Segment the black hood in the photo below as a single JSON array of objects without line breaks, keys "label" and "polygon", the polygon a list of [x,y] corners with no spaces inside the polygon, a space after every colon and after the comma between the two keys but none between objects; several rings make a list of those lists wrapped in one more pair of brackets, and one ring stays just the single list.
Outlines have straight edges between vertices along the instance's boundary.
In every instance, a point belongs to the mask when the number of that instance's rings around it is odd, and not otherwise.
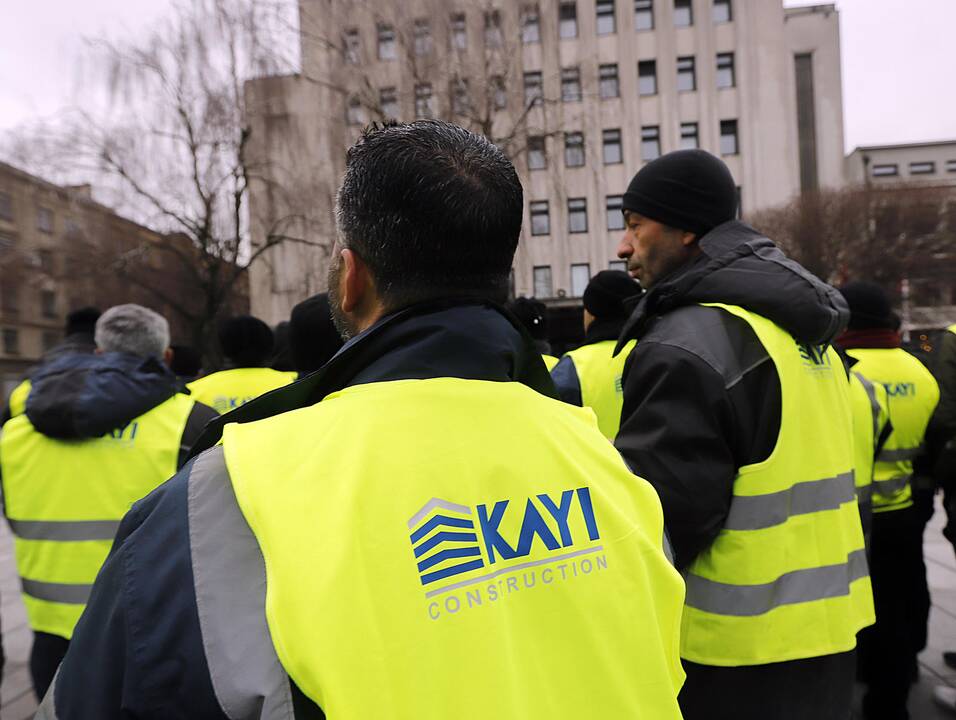
[{"label": "black hood", "polygon": [[56,439],[82,439],[98,437],[119,428],[183,390],[182,384],[157,357],[146,358],[122,353],[109,353],[101,355],[72,355],[62,356],[37,370],[31,379],[31,388],[26,405],[26,415],[37,431]]},{"label": "black hood", "polygon": [[717,227],[702,237],[699,244],[703,253],[654,287],[642,298],[624,327],[618,345],[618,352],[627,340],[643,337],[653,319],[681,306],[705,303],[721,303],[739,306],[774,322],[800,342],[812,345],[827,345],[842,332],[849,320],[849,309],[841,294],[788,257],[770,240],[748,225],[732,220]]}]

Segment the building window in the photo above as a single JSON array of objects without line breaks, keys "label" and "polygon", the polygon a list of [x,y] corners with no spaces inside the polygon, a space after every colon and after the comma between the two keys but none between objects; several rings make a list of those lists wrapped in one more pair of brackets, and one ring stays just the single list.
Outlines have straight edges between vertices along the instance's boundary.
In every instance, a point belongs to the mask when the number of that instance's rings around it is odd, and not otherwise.
[{"label": "building window", "polygon": [[388,24],[379,24],[377,29],[378,51],[378,56],[379,60],[394,60],[396,57],[396,41],[394,28]]},{"label": "building window", "polygon": [[529,170],[538,170],[547,168],[547,160],[545,138],[540,136],[528,137],[528,166]]},{"label": "building window", "polygon": [[540,42],[540,17],[539,10],[537,5],[526,5],[522,11],[522,42],[526,44],[536,43]]},{"label": "building window", "polygon": [[596,5],[596,25],[597,35],[603,35],[616,33],[615,4],[614,0],[597,0]]},{"label": "building window", "polygon": [[567,204],[568,208],[568,227],[569,233],[586,233],[588,230],[587,215],[587,203],[585,198],[573,198],[568,200]]},{"label": "building window", "polygon": [[416,117],[421,118],[431,118],[433,115],[432,102],[432,87],[430,83],[421,83],[415,85],[415,107]]},{"label": "building window", "polygon": [[467,47],[467,32],[466,17],[464,13],[456,13],[451,15],[450,22],[450,45],[453,50],[465,50]]},{"label": "building window", "polygon": [[397,91],[395,87],[387,87],[380,90],[380,107],[382,115],[386,118],[393,118],[397,119],[399,115],[399,106],[398,102]]},{"label": "building window", "polygon": [[4,328],[2,332],[3,344],[3,350],[6,355],[19,355],[19,335],[17,329],[8,328]]},{"label": "building window", "polygon": [[54,291],[50,290],[41,290],[40,297],[41,312],[44,318],[52,319],[56,318],[56,296]]},{"label": "building window", "polygon": [[641,156],[643,161],[650,161],[659,157],[661,153],[659,126],[644,126],[641,130],[642,145],[641,148]]},{"label": "building window", "polygon": [[432,42],[430,24],[427,19],[418,19],[414,21],[413,30],[413,42],[414,54],[419,57],[427,56],[431,53],[432,47]]},{"label": "building window", "polygon": [[491,89],[493,96],[493,106],[495,110],[504,110],[507,106],[507,90],[504,77],[499,75],[491,76]]},{"label": "building window", "polygon": [[735,87],[735,68],[734,53],[720,53],[716,55],[717,61],[716,84],[718,89],[727,88]]},{"label": "building window", "polygon": [[634,18],[635,24],[635,30],[640,31],[654,30],[653,5],[653,0],[635,0],[634,7],[635,14]]},{"label": "building window", "polygon": [[604,64],[599,66],[599,94],[601,99],[607,99],[619,97],[620,92],[618,66],[617,64]]},{"label": "building window", "polygon": [[732,22],[732,5],[731,0],[713,0],[712,17],[714,24]]},{"label": "building window", "polygon": [[11,280],[5,280],[0,287],[0,312],[6,316],[15,316],[19,314],[19,286]]},{"label": "building window", "polygon": [[603,142],[603,160],[605,165],[618,164],[623,162],[622,144],[622,135],[620,129],[607,129],[602,132]]},{"label": "building window", "polygon": [[812,53],[796,53],[794,57],[794,71],[797,106],[798,156],[800,184],[801,192],[815,192],[819,186],[817,137],[816,132],[816,99],[814,73],[814,61]]},{"label": "building window", "polygon": [[585,263],[571,264],[571,293],[572,297],[582,297],[587,287],[590,280],[590,269],[589,264]]},{"label": "building window", "polygon": [[349,125],[359,125],[363,124],[363,113],[360,99],[354,96],[349,99],[346,111],[346,120]]},{"label": "building window", "polygon": [[948,173],[956,173],[956,160],[948,160],[946,163],[946,168]]},{"label": "building window", "polygon": [[647,60],[638,62],[639,91],[639,95],[644,96],[653,95],[657,94],[656,60]]},{"label": "building window", "polygon": [[484,17],[485,33],[485,42],[487,47],[492,48],[500,48],[503,41],[501,27],[501,19],[499,10],[492,10],[485,13]]},{"label": "building window", "polygon": [[12,199],[10,195],[6,193],[0,192],[0,219],[11,221],[14,219],[12,201]]},{"label": "building window", "polygon": [[580,167],[585,165],[585,150],[583,133],[579,132],[565,133],[565,161],[566,167]]},{"label": "building window", "polygon": [[627,272],[627,262],[619,260],[613,260],[609,262],[609,270],[623,272]]},{"label": "building window", "polygon": [[912,175],[935,174],[936,170],[935,162],[928,161],[924,162],[911,162],[909,165],[909,173]]},{"label": "building window", "polygon": [[550,235],[550,218],[549,203],[546,199],[545,201],[534,201],[530,202],[531,233],[533,236]]},{"label": "building window", "polygon": [[450,89],[452,112],[457,115],[464,115],[468,113],[470,109],[470,103],[468,79],[456,79],[451,81],[450,85]]},{"label": "building window", "polygon": [[577,67],[561,69],[561,89],[563,102],[579,102],[581,99],[581,94],[580,71]]},{"label": "building window", "polygon": [[42,272],[48,275],[52,275],[54,271],[54,253],[50,250],[40,249],[37,254],[40,268]]},{"label": "building window", "polygon": [[37,229],[42,232],[47,233],[52,233],[54,220],[52,210],[40,206],[37,211]]},{"label": "building window", "polygon": [[607,196],[606,201],[606,227],[608,231],[623,230],[625,226],[622,207],[623,203],[623,196],[618,195],[614,196]]},{"label": "building window", "polygon": [[722,120],[720,123],[720,149],[722,155],[735,155],[739,153],[738,140],[738,125],[737,120]]},{"label": "building window", "polygon": [[693,25],[693,17],[692,0],[674,0],[674,23],[676,27],[689,27]]},{"label": "building window", "polygon": [[577,13],[576,2],[563,0],[559,6],[559,32],[560,38],[565,39],[575,38],[578,34],[577,21]]},{"label": "building window", "polygon": [[543,80],[541,71],[524,72],[524,88],[525,106],[536,105],[541,105],[543,98]]},{"label": "building window", "polygon": [[898,166],[895,164],[881,164],[879,165],[874,165],[872,169],[872,177],[883,177],[898,176]]},{"label": "building window", "polygon": [[549,298],[553,296],[553,290],[551,266],[535,266],[533,269],[534,293],[534,297],[539,298]]},{"label": "building window", "polygon": [[45,353],[51,350],[57,345],[60,340],[60,334],[56,331],[44,331],[41,336],[42,348],[44,353]]},{"label": "building window", "polygon": [[699,148],[699,132],[697,123],[682,123],[680,127],[680,149],[695,149]]},{"label": "building window", "polygon": [[692,91],[696,90],[695,60],[693,56],[677,58],[677,87],[678,91]]},{"label": "building window", "polygon": [[344,35],[344,58],[346,63],[356,65],[361,63],[361,48],[359,31],[356,29],[348,29]]}]

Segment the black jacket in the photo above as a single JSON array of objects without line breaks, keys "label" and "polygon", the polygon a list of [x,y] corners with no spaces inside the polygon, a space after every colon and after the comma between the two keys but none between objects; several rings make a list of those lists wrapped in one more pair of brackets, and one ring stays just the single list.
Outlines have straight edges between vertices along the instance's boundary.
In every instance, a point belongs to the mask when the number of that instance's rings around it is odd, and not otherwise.
[{"label": "black jacket", "polygon": [[[100,437],[148,411],[184,390],[182,383],[158,358],[144,358],[123,353],[108,353],[103,355],[71,354],[61,356],[42,366],[31,376],[31,390],[26,403],[26,415],[37,431],[49,437],[65,440],[78,440]],[[187,420],[181,440],[178,466],[182,466],[189,450],[207,423],[218,415],[213,409],[196,402]]]},{"label": "black jacket", "polygon": [[728,515],[734,479],[740,467],[766,460],[777,442],[781,420],[781,388],[774,364],[748,324],[723,310],[699,305],[707,302],[737,305],[775,322],[801,343],[827,346],[842,330],[850,315],[841,294],[783,255],[772,242],[747,225],[733,220],[716,228],[699,240],[702,254],[654,287],[643,297],[620,335],[618,351],[631,339],[639,340],[625,367],[622,422],[615,444],[634,472],[648,480],[658,490],[678,569],[683,569],[716,538]]}]

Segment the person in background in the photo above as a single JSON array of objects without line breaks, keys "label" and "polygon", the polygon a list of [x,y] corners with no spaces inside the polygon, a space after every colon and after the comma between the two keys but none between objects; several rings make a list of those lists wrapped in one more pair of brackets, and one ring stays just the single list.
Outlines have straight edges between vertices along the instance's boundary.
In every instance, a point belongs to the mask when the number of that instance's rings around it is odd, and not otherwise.
[{"label": "person in background", "polygon": [[289,335],[290,321],[282,321],[277,324],[273,330],[274,338],[274,345],[270,367],[278,371],[290,373],[290,376],[294,379],[296,375],[289,347]]},{"label": "person in background", "polygon": [[907,702],[910,686],[917,668],[916,655],[924,648],[930,602],[922,546],[922,526],[913,503],[913,461],[921,450],[926,430],[940,396],[936,380],[920,361],[902,349],[898,325],[885,291],[874,283],[857,281],[840,288],[852,314],[847,331],[836,340],[845,353],[856,361],[852,370],[886,389],[892,430],[876,458],[873,475],[870,565],[876,613],[876,624],[860,632],[858,649],[861,680],[868,686],[862,702],[866,720],[903,720],[908,717]]},{"label": "person in background", "polygon": [[551,371],[560,398],[568,403],[591,408],[597,416],[599,426],[604,436],[613,441],[618,432],[623,398],[622,378],[624,365],[635,343],[630,341],[619,354],[614,354],[617,339],[628,317],[627,302],[636,300],[642,292],[640,285],[624,271],[606,270],[598,273],[591,279],[583,295],[585,341],[582,346],[565,354]]},{"label": "person in background", "polygon": [[854,473],[858,504],[867,548],[870,546],[872,523],[872,500],[874,472],[876,459],[892,432],[892,423],[889,417],[889,403],[886,388],[881,384],[872,382],[851,368],[859,361],[848,356],[843,357],[849,369],[850,393],[853,418],[853,444],[855,456]]},{"label": "person in background", "polygon": [[128,514],[59,673],[39,712],[42,719],[259,720],[266,718],[469,718],[575,720],[583,718],[677,720],[681,669],[677,653],[683,585],[666,556],[660,502],[649,484],[634,476],[598,429],[592,413],[560,402],[532,339],[502,307],[523,218],[523,192],[512,162],[487,139],[439,120],[370,127],[350,150],[336,208],[337,234],[329,270],[330,305],[347,345],[317,372],[214,421],[208,441],[215,444]]},{"label": "person in background", "polygon": [[[98,308],[88,306],[70,312],[67,317],[64,339],[44,354],[39,367],[65,355],[80,354],[91,354],[95,351],[94,334],[95,324],[101,313]],[[27,377],[12,391],[0,418],[0,426],[13,416],[20,414],[24,411],[27,397],[31,388],[30,377],[39,368],[34,368],[27,372]]]},{"label": "person in background", "polygon": [[757,230],[737,220],[737,185],[724,162],[703,150],[681,150],[649,162],[634,176],[623,197],[626,231],[617,252],[646,291],[621,333],[618,350],[637,339],[624,370],[624,404],[615,445],[635,473],[652,483],[661,498],[676,565],[687,583],[680,652],[688,675],[679,700],[685,720],[815,720],[851,716],[857,631],[873,622],[874,614],[863,532],[856,499],[849,385],[842,360],[829,345],[847,323],[848,312],[842,295],[789,258]]},{"label": "person in background", "polygon": [[319,369],[333,357],[343,345],[343,341],[333,322],[327,293],[319,293],[305,300],[293,307],[290,317],[288,339],[293,368],[301,378]]},{"label": "person in background", "polygon": [[194,348],[190,346],[174,344],[170,346],[171,355],[171,359],[169,364],[170,368],[175,375],[185,382],[189,382],[199,377],[202,371],[202,358],[200,353]]},{"label": "person in background", "polygon": [[165,318],[139,305],[118,305],[104,312],[95,326],[96,354],[61,355],[36,372],[24,413],[6,422],[0,436],[0,468],[5,514],[15,538],[15,553],[29,623],[35,634],[29,666],[37,696],[42,698],[70,642],[74,627],[83,611],[94,580],[111,547],[120,520],[132,505],[174,474],[184,462],[189,448],[215,413],[183,393],[183,385],[167,367],[169,332]]},{"label": "person in background", "polygon": [[549,371],[557,365],[559,359],[552,355],[552,351],[548,338],[547,309],[543,302],[533,298],[520,297],[509,303],[508,308],[527,330],[535,342]]},{"label": "person in background", "polygon": [[291,382],[290,373],[278,371],[268,367],[273,352],[274,340],[272,331],[265,322],[252,316],[239,316],[225,320],[220,324],[218,337],[221,349],[226,360],[226,369],[202,377],[187,386],[196,400],[210,406],[222,415],[261,395]]}]

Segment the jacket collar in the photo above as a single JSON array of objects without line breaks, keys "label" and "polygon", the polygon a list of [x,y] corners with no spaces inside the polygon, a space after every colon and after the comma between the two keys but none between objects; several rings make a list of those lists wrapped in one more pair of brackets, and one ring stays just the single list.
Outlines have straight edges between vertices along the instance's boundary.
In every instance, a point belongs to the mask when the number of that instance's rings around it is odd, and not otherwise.
[{"label": "jacket collar", "polygon": [[384,318],[346,343],[325,366],[291,384],[266,394],[210,422],[189,454],[193,457],[219,442],[225,424],[253,422],[314,404],[330,394],[350,386],[376,382],[443,377],[504,382],[520,382],[550,397],[557,397],[552,381],[533,340],[513,316],[495,304],[480,300],[447,299],[409,307]]}]

